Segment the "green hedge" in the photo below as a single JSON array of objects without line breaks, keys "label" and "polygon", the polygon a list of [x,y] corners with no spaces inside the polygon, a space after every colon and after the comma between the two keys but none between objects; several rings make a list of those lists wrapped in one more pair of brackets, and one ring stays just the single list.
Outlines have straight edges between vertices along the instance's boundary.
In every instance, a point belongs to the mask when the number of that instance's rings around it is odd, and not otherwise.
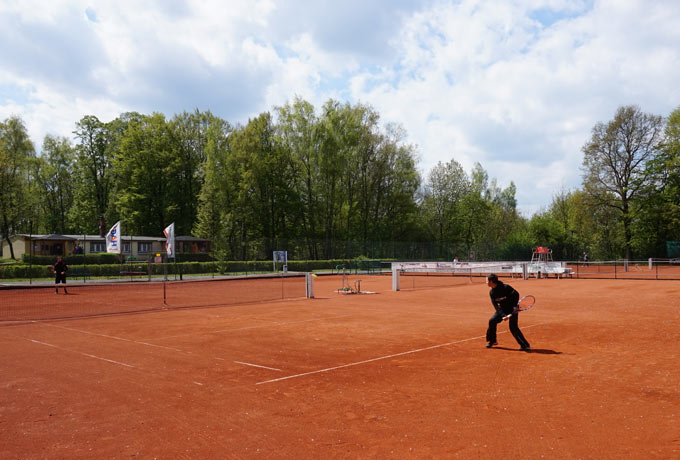
[{"label": "green hedge", "polygon": [[[94,264],[98,265],[113,264],[119,263],[121,259],[118,254],[101,253],[97,254],[81,254],[64,256],[63,259],[67,265],[77,265]],[[29,255],[25,254],[22,257],[22,263],[36,265],[53,265],[56,260],[56,256]]]},{"label": "green hedge", "polygon": [[[197,262],[168,263],[167,268],[168,275],[191,274],[203,274],[271,272],[274,264],[270,261],[248,261],[204,262]],[[78,269],[87,270],[91,277],[98,277],[115,278],[120,277],[121,271],[137,271],[147,273],[149,264],[153,275],[164,275],[164,264],[149,263],[145,261],[121,263],[73,263],[70,257],[64,259],[73,270]],[[382,268],[389,268],[389,262],[364,259],[346,260],[329,260],[288,261],[288,271],[310,272],[315,271],[336,271],[343,266],[349,270],[376,271],[382,264]],[[25,264],[10,264],[0,265],[0,279],[33,278],[49,278],[53,276],[51,269],[54,259],[40,256],[50,260],[46,263],[29,265]],[[107,254],[110,258],[118,255]],[[277,264],[277,269],[282,270],[281,266]],[[89,258],[94,256],[87,255],[82,257]],[[78,261],[85,262],[90,259],[84,259]]]},{"label": "green hedge", "polygon": [[[147,257],[143,256],[132,258],[122,255],[106,253],[99,253],[97,254],[71,254],[63,257],[63,260],[69,265],[101,264],[101,265],[132,261],[133,262],[147,262]],[[178,263],[191,262],[209,262],[214,261],[210,254],[202,253],[198,254],[188,253],[179,253],[176,258]],[[56,260],[56,256],[32,255],[24,254],[21,261],[26,264],[41,265],[52,265]],[[148,256],[153,258],[153,255]]]},{"label": "green hedge", "polygon": [[24,278],[28,279],[33,278],[37,278],[52,277],[53,275],[50,269],[50,266],[29,265],[17,264],[8,264],[0,266],[0,279],[7,279]]},{"label": "green hedge", "polygon": [[176,260],[178,263],[189,262],[209,262],[214,261],[210,253],[176,253]]}]

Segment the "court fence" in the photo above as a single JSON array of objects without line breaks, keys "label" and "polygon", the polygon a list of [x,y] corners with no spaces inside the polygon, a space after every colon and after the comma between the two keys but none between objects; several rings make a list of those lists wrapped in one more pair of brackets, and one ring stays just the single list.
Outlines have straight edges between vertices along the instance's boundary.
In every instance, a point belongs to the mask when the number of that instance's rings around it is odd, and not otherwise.
[{"label": "court fence", "polygon": [[651,258],[646,260],[620,260],[585,262],[581,261],[571,262],[562,262],[565,267],[571,270],[570,277],[585,279],[626,279],[649,280],[680,280],[680,259],[665,259]]},{"label": "court fence", "polygon": [[474,263],[464,262],[391,262],[392,290],[412,289],[486,282],[486,277],[490,272],[502,277],[526,279],[534,278],[585,279],[657,280],[680,280],[680,259],[650,259],[643,261],[633,261],[625,260],[586,262],[579,261],[575,262],[478,262]]}]

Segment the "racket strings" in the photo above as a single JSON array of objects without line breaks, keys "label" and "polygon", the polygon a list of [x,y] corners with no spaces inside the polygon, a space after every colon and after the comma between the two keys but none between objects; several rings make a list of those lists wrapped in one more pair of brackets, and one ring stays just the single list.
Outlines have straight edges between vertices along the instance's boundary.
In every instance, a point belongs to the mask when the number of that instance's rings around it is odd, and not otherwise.
[{"label": "racket strings", "polygon": [[533,306],[535,302],[535,298],[534,297],[529,295],[522,298],[518,303],[518,309],[521,310],[527,309],[532,307]]}]

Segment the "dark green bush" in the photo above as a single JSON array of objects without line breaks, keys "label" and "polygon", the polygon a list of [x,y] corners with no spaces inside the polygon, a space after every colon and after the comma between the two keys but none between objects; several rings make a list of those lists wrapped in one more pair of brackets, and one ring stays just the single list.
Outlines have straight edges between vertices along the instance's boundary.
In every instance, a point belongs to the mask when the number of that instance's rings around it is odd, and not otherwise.
[{"label": "dark green bush", "polygon": [[[81,254],[64,256],[63,259],[67,265],[75,265],[96,264],[96,265],[120,263],[122,257],[118,254],[100,253],[98,254]],[[22,256],[22,260],[25,264],[40,265],[51,265],[55,263],[57,256],[32,255],[25,254]]]},{"label": "dark green bush", "polygon": [[[119,278],[122,271],[129,272],[148,272],[150,265],[152,275],[163,275],[166,271],[163,264],[149,263],[142,261],[120,263],[117,255],[109,254],[70,256],[64,259],[72,270],[86,270],[91,277]],[[175,262],[167,263],[167,275],[250,273],[259,272],[271,272],[274,264],[270,261],[225,261],[221,263],[216,261]],[[366,259],[343,260],[339,259],[328,260],[288,261],[288,271],[295,272],[322,271],[336,271],[343,267],[349,271],[366,270],[375,271],[379,268],[389,268],[389,262]],[[12,264],[0,265],[0,279],[31,278],[49,278],[53,276],[50,268],[54,262],[55,258],[44,256],[34,256],[31,260],[43,262],[39,264]],[[277,270],[281,271],[283,267],[277,264]],[[96,263],[97,259],[106,263]],[[75,276],[72,271],[68,276]]]}]

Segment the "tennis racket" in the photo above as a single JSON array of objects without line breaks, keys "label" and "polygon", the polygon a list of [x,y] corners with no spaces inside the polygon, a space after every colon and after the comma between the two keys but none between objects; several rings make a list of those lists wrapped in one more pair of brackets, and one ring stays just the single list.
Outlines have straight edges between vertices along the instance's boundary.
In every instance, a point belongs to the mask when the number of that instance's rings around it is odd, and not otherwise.
[{"label": "tennis racket", "polygon": [[503,320],[506,320],[512,316],[513,314],[531,309],[535,303],[535,297],[532,295],[526,295],[519,300],[517,305],[512,313],[508,315],[504,316]]}]

